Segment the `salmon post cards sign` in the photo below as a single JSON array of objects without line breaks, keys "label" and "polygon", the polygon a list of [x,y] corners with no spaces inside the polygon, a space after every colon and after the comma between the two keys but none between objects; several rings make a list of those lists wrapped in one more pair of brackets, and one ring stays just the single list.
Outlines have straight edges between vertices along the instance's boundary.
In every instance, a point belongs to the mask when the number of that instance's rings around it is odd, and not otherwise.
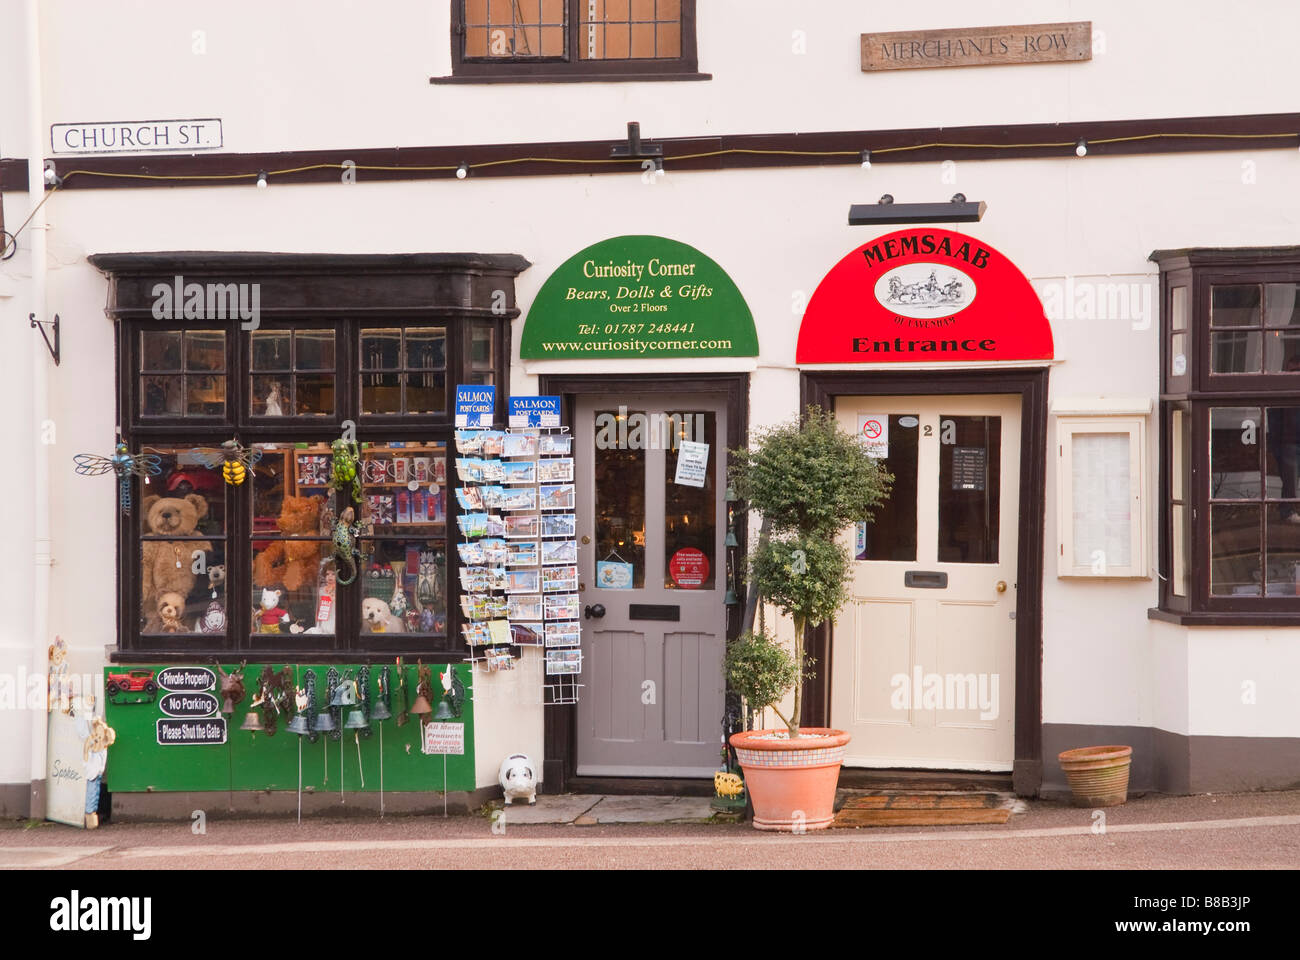
[{"label": "salmon post cards sign", "polygon": [[1018,266],[980,239],[951,231],[926,227],[899,231],[869,241],[840,260],[821,281],[808,304],[799,333],[795,361],[800,364],[901,362],[905,363],[1048,360],[1053,357],[1052,332],[1039,297]]}]

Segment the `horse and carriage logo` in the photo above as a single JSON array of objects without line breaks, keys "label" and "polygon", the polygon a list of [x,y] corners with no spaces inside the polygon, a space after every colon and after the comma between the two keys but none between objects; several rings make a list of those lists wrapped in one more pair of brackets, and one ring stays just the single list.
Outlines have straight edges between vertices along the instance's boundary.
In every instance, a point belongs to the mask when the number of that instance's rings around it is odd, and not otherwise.
[{"label": "horse and carriage logo", "polygon": [[921,318],[955,314],[969,306],[974,300],[976,291],[974,281],[963,272],[951,267],[921,263],[908,265],[890,271],[879,278],[875,286],[875,296],[883,307],[903,316]]}]

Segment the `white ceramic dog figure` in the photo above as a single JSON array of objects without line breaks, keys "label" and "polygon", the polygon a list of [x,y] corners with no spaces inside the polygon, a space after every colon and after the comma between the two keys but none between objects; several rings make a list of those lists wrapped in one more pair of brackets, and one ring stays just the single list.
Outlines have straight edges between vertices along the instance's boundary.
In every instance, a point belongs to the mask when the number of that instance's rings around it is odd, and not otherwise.
[{"label": "white ceramic dog figure", "polygon": [[534,765],[528,756],[523,754],[513,754],[504,759],[500,765],[499,782],[503,789],[505,805],[510,805],[515,798],[527,798],[529,805],[536,804],[536,778],[534,774]]},{"label": "white ceramic dog figure", "polygon": [[404,632],[404,626],[402,620],[393,615],[387,602],[377,598],[367,598],[362,601],[361,609],[363,626],[369,633],[399,633]]}]

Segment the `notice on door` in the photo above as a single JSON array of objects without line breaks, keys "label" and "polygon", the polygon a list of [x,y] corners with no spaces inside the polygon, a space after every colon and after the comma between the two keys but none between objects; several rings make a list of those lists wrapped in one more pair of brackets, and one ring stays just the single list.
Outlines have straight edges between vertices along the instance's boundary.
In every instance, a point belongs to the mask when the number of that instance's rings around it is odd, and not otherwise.
[{"label": "notice on door", "polygon": [[674,553],[670,559],[668,565],[670,575],[677,586],[686,589],[698,589],[705,583],[708,577],[710,566],[708,558],[703,552],[695,548],[683,548]]},{"label": "notice on door", "polygon": [[987,455],[983,447],[964,447],[958,446],[953,448],[951,489],[956,490],[983,491],[986,485]]},{"label": "notice on door", "polygon": [[874,458],[888,458],[889,419],[887,414],[858,414],[858,427],[859,437],[866,447],[867,454]]},{"label": "notice on door", "polygon": [[679,444],[675,478],[675,484],[703,488],[706,481],[709,452],[709,443],[682,440]]}]

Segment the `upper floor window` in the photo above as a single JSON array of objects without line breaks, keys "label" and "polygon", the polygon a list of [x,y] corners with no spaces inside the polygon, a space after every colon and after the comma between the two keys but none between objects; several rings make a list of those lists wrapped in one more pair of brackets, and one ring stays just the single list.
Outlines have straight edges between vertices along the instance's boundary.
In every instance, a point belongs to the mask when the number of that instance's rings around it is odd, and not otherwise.
[{"label": "upper floor window", "polygon": [[708,79],[698,73],[695,34],[695,0],[452,0],[452,77],[439,79],[493,81]]},{"label": "upper floor window", "polygon": [[1262,249],[1157,250],[1152,257],[1161,267],[1161,435],[1161,611],[1187,621],[1234,622],[1300,620],[1300,358],[1300,248]]}]

